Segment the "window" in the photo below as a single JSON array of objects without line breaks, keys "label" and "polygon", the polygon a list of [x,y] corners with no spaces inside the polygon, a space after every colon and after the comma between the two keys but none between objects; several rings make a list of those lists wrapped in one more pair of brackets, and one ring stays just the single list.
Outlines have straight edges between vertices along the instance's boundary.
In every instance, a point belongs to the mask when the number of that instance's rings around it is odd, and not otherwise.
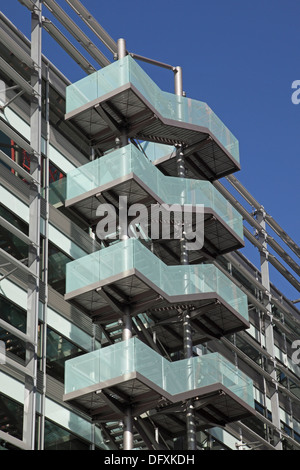
[{"label": "window", "polygon": [[66,178],[65,174],[60,171],[55,165],[50,162],[49,165],[49,202],[58,208],[63,205],[66,197]]},{"label": "window", "polygon": [[0,248],[18,260],[24,262],[24,264],[27,264],[28,252],[28,245],[19,238],[11,233],[10,231],[2,227],[1,226],[1,231]]},{"label": "window", "polygon": [[[26,332],[26,314],[25,310],[14,304],[11,301],[0,295],[0,318],[24,333]],[[25,361],[25,357],[26,347],[24,342],[14,335],[10,333],[3,328],[0,327],[0,340],[4,341],[6,353],[9,355],[16,356],[24,361]]]},{"label": "window", "polygon": [[284,432],[290,436],[292,436],[292,429],[285,423],[281,421],[281,428]]},{"label": "window", "polygon": [[261,366],[262,364],[262,357],[260,352],[253,347],[241,337],[237,334],[236,337],[236,346],[242,351],[257,364]]},{"label": "window", "polygon": [[242,420],[243,424],[244,424],[255,432],[260,436],[265,439],[267,438],[267,430],[266,425],[258,418],[254,417],[250,417]]},{"label": "window", "polygon": [[47,373],[56,379],[64,382],[64,371],[65,361],[78,356],[86,352],[80,349],[80,348],[58,333],[48,327],[47,330],[47,354],[46,352],[47,360],[46,366],[47,368]]},{"label": "window", "polygon": [[44,450],[90,450],[90,444],[82,439],[81,439],[70,432],[53,423],[46,419],[45,423],[45,427]]},{"label": "window", "polygon": [[289,380],[289,388],[290,390],[296,397],[300,399],[300,389],[299,385],[298,385],[293,381],[290,379]]},{"label": "window", "polygon": [[[24,264],[28,264],[26,263],[28,256],[28,248],[27,244],[14,235],[7,229],[1,226],[1,231],[0,248],[17,259],[24,262]],[[2,217],[22,232],[28,235],[28,225],[2,205],[0,205],[0,216]]]},{"label": "window", "polygon": [[264,416],[271,421],[272,421],[272,413],[264,406],[260,403],[255,400],[255,410],[259,412],[260,414]]},{"label": "window", "polygon": [[255,402],[255,410],[256,410],[261,414],[264,416],[265,414],[265,407],[256,401]]},{"label": "window", "polygon": [[[19,165],[29,173],[30,171],[30,155],[23,149],[5,134],[0,130],[0,150],[10,157],[12,161],[16,162]],[[1,161],[1,164],[8,168],[11,172],[17,176],[19,176],[17,171],[7,165],[4,165]],[[19,177],[23,180],[22,176]]]},{"label": "window", "polygon": [[288,387],[288,381],[287,377],[284,373],[284,372],[278,369],[276,369],[277,379],[280,384],[286,387]]},{"label": "window", "polygon": [[0,430],[18,439],[22,439],[23,435],[23,407],[21,404],[2,394],[0,394]]},{"label": "window", "polygon": [[28,235],[28,224],[26,223],[13,213],[10,211],[4,206],[0,204],[0,216],[2,217],[22,232],[27,235]]},{"label": "window", "polygon": [[63,295],[65,294],[65,285],[66,265],[71,259],[57,248],[57,247],[49,241],[48,249],[49,253],[48,264],[48,283],[56,290]]},{"label": "window", "polygon": [[[30,163],[31,159],[29,154],[6,135],[0,131],[0,150],[10,157],[12,161],[16,162],[19,165],[26,171],[30,174]],[[65,174],[62,172],[53,163],[49,162],[49,176],[50,194],[49,192],[50,201],[51,203],[51,196],[55,200],[60,201],[64,200],[64,184]],[[42,156],[41,170],[42,178],[42,187],[45,187],[45,178],[44,163],[46,157]],[[19,176],[17,171],[6,164],[0,162],[1,165],[3,165],[11,171],[14,175],[19,177],[27,184],[26,180],[21,176]]]},{"label": "window", "polygon": [[300,434],[298,434],[298,433],[294,431],[294,439],[298,442],[300,443]]}]

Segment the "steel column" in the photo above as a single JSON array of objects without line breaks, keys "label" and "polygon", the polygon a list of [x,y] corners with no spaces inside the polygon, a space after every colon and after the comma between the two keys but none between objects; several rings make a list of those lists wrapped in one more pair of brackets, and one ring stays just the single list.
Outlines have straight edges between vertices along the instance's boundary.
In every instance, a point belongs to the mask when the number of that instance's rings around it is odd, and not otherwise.
[{"label": "steel column", "polygon": [[124,310],[122,332],[122,340],[124,341],[128,340],[132,338],[132,319],[131,317],[129,308],[125,308]]},{"label": "steel column", "polygon": [[118,60],[124,58],[127,54],[126,47],[126,43],[125,39],[121,38],[117,40],[117,56]]},{"label": "steel column", "polygon": [[[270,292],[269,263],[268,265],[268,249],[266,239],[266,214],[262,206],[261,209],[257,211],[256,218],[262,229],[258,235],[259,240],[263,248],[260,252],[261,276],[261,282],[268,292]],[[275,389],[271,395],[271,401],[272,421],[277,428],[279,433],[281,428],[279,410],[279,401],[275,359],[272,359],[272,368],[270,372],[271,379],[273,383],[271,387]],[[266,349],[272,358],[276,358],[275,348],[274,333],[273,329],[274,325],[272,319],[271,295],[266,302],[266,307],[269,314],[265,315],[265,327]],[[282,450],[282,443],[280,439],[275,445],[276,450]]]},{"label": "steel column", "polygon": [[35,65],[31,75],[31,85],[35,93],[31,100],[30,133],[30,143],[33,150],[30,161],[30,172],[35,181],[30,186],[29,219],[29,234],[32,244],[29,248],[28,259],[28,265],[32,273],[28,278],[27,315],[27,335],[31,340],[26,346],[26,366],[32,371],[32,376],[25,375],[24,401],[23,440],[30,450],[34,450],[35,440],[36,404],[37,370],[38,319],[39,297],[40,251],[40,212],[41,190],[41,104],[42,76],[41,41],[42,19],[42,4],[41,0],[35,0],[33,9],[31,15],[31,59]]},{"label": "steel column", "polygon": [[[193,406],[193,401],[190,399],[186,401],[186,426],[187,446],[188,450],[197,450],[196,441],[196,433],[195,418]],[[182,317],[183,325],[184,357],[187,359],[193,357],[192,328],[191,329],[190,313],[188,309],[183,312],[183,319]],[[177,175],[181,178],[185,178],[186,173],[184,157],[181,146],[176,147]],[[189,259],[187,247],[187,242],[183,231],[181,239],[181,265],[189,265]],[[182,95],[182,84],[181,75],[179,75],[178,82],[180,82],[176,85],[177,95],[181,91]],[[182,194],[181,205],[184,206],[184,194]]]},{"label": "steel column", "polygon": [[133,448],[133,419],[132,414],[131,407],[128,406],[125,412],[123,420],[124,429],[123,432],[123,449],[126,450],[132,450]]},{"label": "steel column", "polygon": [[[124,413],[123,422],[123,450],[132,450],[133,446],[133,420],[131,407],[132,406],[128,405]],[[123,321],[122,340],[124,341],[128,340],[132,338],[132,319],[130,314],[130,310],[127,306],[124,310]],[[129,355],[127,361],[129,366]],[[127,355],[130,353],[127,349]]]},{"label": "steel column", "polygon": [[182,68],[179,66],[178,66],[174,68],[174,75],[175,93],[176,95],[183,96],[183,89],[182,72]]},{"label": "steel column", "polygon": [[45,115],[46,125],[45,154],[44,165],[44,189],[45,191],[44,196],[46,203],[46,217],[44,227],[45,236],[43,250],[43,279],[45,286],[45,296],[43,320],[44,320],[41,340],[42,358],[43,388],[41,396],[41,413],[40,446],[41,450],[44,450],[45,422],[45,412],[46,392],[47,370],[46,363],[47,365],[47,319],[48,297],[48,270],[49,248],[49,171],[49,152],[50,130],[50,99],[49,90],[50,92],[49,83],[49,64],[46,65],[46,78],[45,97],[46,111]]}]

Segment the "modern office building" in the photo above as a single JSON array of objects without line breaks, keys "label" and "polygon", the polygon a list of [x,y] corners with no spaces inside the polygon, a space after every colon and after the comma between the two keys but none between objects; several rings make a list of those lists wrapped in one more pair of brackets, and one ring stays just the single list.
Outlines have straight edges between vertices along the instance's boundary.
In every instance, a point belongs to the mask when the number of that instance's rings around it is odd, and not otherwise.
[{"label": "modern office building", "polygon": [[[32,29],[30,40],[0,13],[0,444],[2,450],[300,450],[300,373],[297,350],[300,333],[300,316],[296,301],[285,296],[270,279],[269,265],[273,267],[299,292],[299,247],[237,179],[240,163],[238,141],[208,105],[182,92],[182,69],[128,52],[124,38],[114,41],[78,0],[66,1],[108,50],[110,61],[55,0],[20,0]],[[41,35],[50,35],[87,74],[74,84],[41,53]],[[143,69],[143,61],[169,69],[174,76],[174,94],[163,91]],[[243,255],[245,243],[259,251],[259,268]],[[57,25],[62,25],[74,39],[70,42]],[[47,19],[47,9],[55,17],[57,24]],[[76,46],[77,42],[87,52],[83,55]],[[100,65],[96,70],[88,58]]]}]

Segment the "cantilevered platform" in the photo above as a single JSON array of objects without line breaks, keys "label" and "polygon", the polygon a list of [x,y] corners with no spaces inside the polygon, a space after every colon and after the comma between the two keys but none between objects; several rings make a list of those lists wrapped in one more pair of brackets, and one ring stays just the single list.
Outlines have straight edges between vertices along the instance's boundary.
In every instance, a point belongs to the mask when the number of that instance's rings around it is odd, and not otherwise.
[{"label": "cantilevered platform", "polygon": [[128,239],[92,254],[71,262],[67,266],[65,299],[71,301],[82,308],[93,320],[105,325],[116,321],[123,316],[124,308],[128,308],[132,316],[148,311],[154,315],[157,321],[168,319],[169,315],[174,316],[188,308],[193,311],[193,320],[198,328],[193,339],[197,342],[208,335],[219,337],[249,327],[248,316],[247,298],[244,293],[223,274],[216,266],[209,264],[182,266],[168,266],[160,260],[137,239]]},{"label": "cantilevered platform", "polygon": [[[116,146],[116,137],[120,137],[125,134],[130,139],[135,139],[171,145],[182,145],[192,167],[196,165],[197,173],[194,177],[213,181],[240,169],[238,142],[228,129],[205,103],[188,98],[161,91],[158,87],[135,61],[129,55],[95,73],[67,87],[66,102],[66,113],[65,118],[72,121],[90,140],[92,146],[104,153]],[[168,162],[175,167],[170,174],[174,174],[176,162]],[[190,178],[194,172],[190,170]]]},{"label": "cantilevered platform", "polygon": [[[159,169],[151,163],[142,152],[130,144],[71,171],[67,175],[67,185],[65,207],[71,207],[91,224],[95,224],[99,220],[98,207],[102,204],[112,204],[118,217],[120,209],[120,197],[126,197],[126,215],[132,204],[142,204],[147,210],[146,219],[146,240],[149,235],[153,242],[158,244],[155,250],[159,257],[168,264],[180,264],[180,242],[172,237],[167,240],[161,238],[158,242],[151,235],[151,228],[154,224],[159,225],[166,217],[156,218],[157,212],[164,205],[171,207],[178,207],[178,213],[183,221],[184,205],[189,205],[195,211],[198,206],[204,214],[204,224],[202,228],[204,233],[204,244],[202,253],[190,251],[190,262],[199,262],[203,259],[203,255],[213,257],[243,247],[243,222],[242,217],[209,181],[171,177],[163,175]],[[168,214],[165,210],[173,228],[174,220],[173,211]],[[107,234],[109,240],[115,233]],[[131,220],[137,215],[133,214]],[[159,233],[163,232],[159,227]]]},{"label": "cantilevered platform", "polygon": [[168,361],[136,338],[132,339],[92,352],[66,362],[65,375],[65,391],[64,400],[72,403],[89,414],[96,421],[111,421],[123,419],[125,410],[130,404],[133,416],[138,416],[147,411],[154,410],[152,415],[156,420],[173,423],[177,414],[176,426],[171,428],[174,435],[181,433],[185,428],[184,422],[180,423],[180,414],[185,412],[183,402],[189,398],[194,399],[195,413],[198,426],[221,425],[250,416],[254,412],[253,387],[252,381],[232,364],[217,353],[174,362]]},{"label": "cantilevered platform", "polygon": [[[244,407],[242,403],[221,384],[216,384],[201,390],[201,394],[193,400],[194,412],[196,431],[206,430],[212,427],[223,427],[227,424],[241,420],[251,416],[255,414],[254,410]],[[186,407],[184,402],[174,404],[166,403],[159,406],[150,415],[152,425],[158,426],[161,436],[165,439],[175,438],[185,435],[186,431]],[[148,420],[146,416],[142,419]]]}]

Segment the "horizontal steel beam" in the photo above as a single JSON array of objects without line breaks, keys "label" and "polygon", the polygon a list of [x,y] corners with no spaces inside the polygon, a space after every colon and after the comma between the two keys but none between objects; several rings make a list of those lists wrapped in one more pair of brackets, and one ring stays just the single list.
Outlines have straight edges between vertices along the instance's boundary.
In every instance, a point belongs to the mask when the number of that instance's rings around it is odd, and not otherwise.
[{"label": "horizontal steel beam", "polygon": [[88,74],[94,73],[96,70],[93,66],[75,47],[49,19],[45,18],[43,20],[43,27],[48,34],[58,43],[77,64]]},{"label": "horizontal steel beam", "polygon": [[[266,222],[290,249],[300,258],[300,248],[268,213],[266,213]],[[231,175],[226,177],[226,178],[230,183],[242,196],[245,200],[257,210],[261,210],[262,206],[249,192],[237,179],[234,175]]]},{"label": "horizontal steel beam", "polygon": [[299,264],[292,259],[279,244],[274,238],[267,234],[266,238],[266,242],[268,243],[270,247],[272,247],[281,258],[292,268],[294,272],[300,275],[300,268]]},{"label": "horizontal steel beam", "polygon": [[113,53],[117,53],[117,44],[91,14],[82,4],[79,0],[65,0],[69,5],[79,16],[82,20],[93,32],[108,49]]},{"label": "horizontal steel beam", "polygon": [[300,248],[289,236],[280,226],[272,217],[271,215],[267,214],[266,215],[266,221],[267,223],[274,231],[287,245],[299,258],[300,256]]},{"label": "horizontal steel beam", "polygon": [[28,245],[33,245],[33,243],[28,236],[24,234],[24,233],[9,222],[4,218],[1,215],[0,217],[0,226],[1,226],[6,229],[11,233],[16,236],[21,240]]},{"label": "horizontal steel beam", "polygon": [[23,48],[2,28],[1,30],[0,28],[0,42],[9,49],[9,51],[15,55],[18,59],[26,64],[29,68],[33,69],[37,66],[29,54],[25,52]]},{"label": "horizontal steel beam", "polygon": [[28,446],[22,440],[18,439],[11,435],[6,432],[0,430],[0,439],[7,442],[12,445],[23,450],[30,450]]},{"label": "horizontal steel beam", "polygon": [[129,52],[129,54],[132,58],[154,65],[159,66],[163,68],[168,69],[174,72],[176,68],[176,67],[173,66],[156,60],[149,58],[133,53]]},{"label": "horizontal steel beam", "polygon": [[54,16],[79,43],[102,68],[110,64],[110,62],[91,40],[77,25],[61,7],[57,4],[55,0],[44,0],[43,3]]},{"label": "horizontal steel beam", "polygon": [[[265,233],[263,229],[259,223],[249,213],[235,197],[230,193],[228,189],[223,186],[219,181],[215,181],[213,184],[224,197],[228,200],[250,225],[254,227],[259,233]],[[294,287],[299,290],[300,285],[293,275],[278,261],[274,255],[268,253],[269,259],[274,266],[288,281],[292,283]],[[299,271],[299,266],[292,259],[284,250],[279,250],[280,245],[270,237],[266,232],[266,237],[269,244],[283,259],[293,269],[298,273]],[[262,251],[263,247],[257,239],[244,227],[244,234],[252,244]]]},{"label": "horizontal steel beam", "polygon": [[[27,377],[34,378],[35,376],[32,367],[32,365],[24,366],[20,363],[14,360],[6,354],[5,362],[6,360],[5,366],[8,366],[12,368],[24,376],[29,376]],[[35,345],[31,342],[26,343],[29,344],[33,347]]]},{"label": "horizontal steel beam", "polygon": [[[265,295],[270,296],[271,302],[281,311],[291,316],[291,312],[275,297],[269,292],[266,289],[254,276],[237,261],[233,255],[229,253],[224,255],[224,258],[229,262],[233,264],[255,287]],[[230,279],[238,285],[248,297],[251,302],[260,310],[268,315],[269,313],[265,306],[257,299],[238,281],[232,276],[219,264],[215,262],[219,269],[225,274],[230,277]]]},{"label": "horizontal steel beam", "polygon": [[0,131],[1,131],[5,134],[23,149],[30,155],[34,154],[33,153],[33,150],[30,144],[15,130],[5,121],[1,118],[0,119]]},{"label": "horizontal steel beam", "polygon": [[32,86],[20,75],[19,75],[17,71],[12,67],[1,57],[0,58],[0,69],[7,75],[20,87],[27,93],[32,96],[34,93]]},{"label": "horizontal steel beam", "polygon": [[37,276],[31,271],[31,269],[18,260],[8,253],[1,248],[0,249],[0,256],[10,264],[14,267],[26,274],[35,277]]},{"label": "horizontal steel beam", "polygon": [[7,331],[13,335],[17,337],[25,343],[28,343],[33,344],[31,340],[28,335],[25,334],[18,329],[12,326],[12,325],[5,321],[1,319],[0,320],[0,327]]},{"label": "horizontal steel beam", "polygon": [[[293,286],[300,292],[300,284],[298,280],[285,268],[275,256],[270,253],[268,253],[268,259],[269,261]],[[265,251],[263,246],[249,231],[245,226],[244,229],[244,233],[247,239],[262,252],[263,251]]]},{"label": "horizontal steel beam", "polygon": [[2,151],[0,149],[0,160],[18,173],[24,179],[28,182],[31,183],[36,183],[35,179],[22,167],[17,163],[14,161],[7,155]]},{"label": "horizontal steel beam", "polygon": [[37,7],[34,3],[33,0],[18,0],[22,5],[26,7],[31,11],[33,11],[37,9]]}]

